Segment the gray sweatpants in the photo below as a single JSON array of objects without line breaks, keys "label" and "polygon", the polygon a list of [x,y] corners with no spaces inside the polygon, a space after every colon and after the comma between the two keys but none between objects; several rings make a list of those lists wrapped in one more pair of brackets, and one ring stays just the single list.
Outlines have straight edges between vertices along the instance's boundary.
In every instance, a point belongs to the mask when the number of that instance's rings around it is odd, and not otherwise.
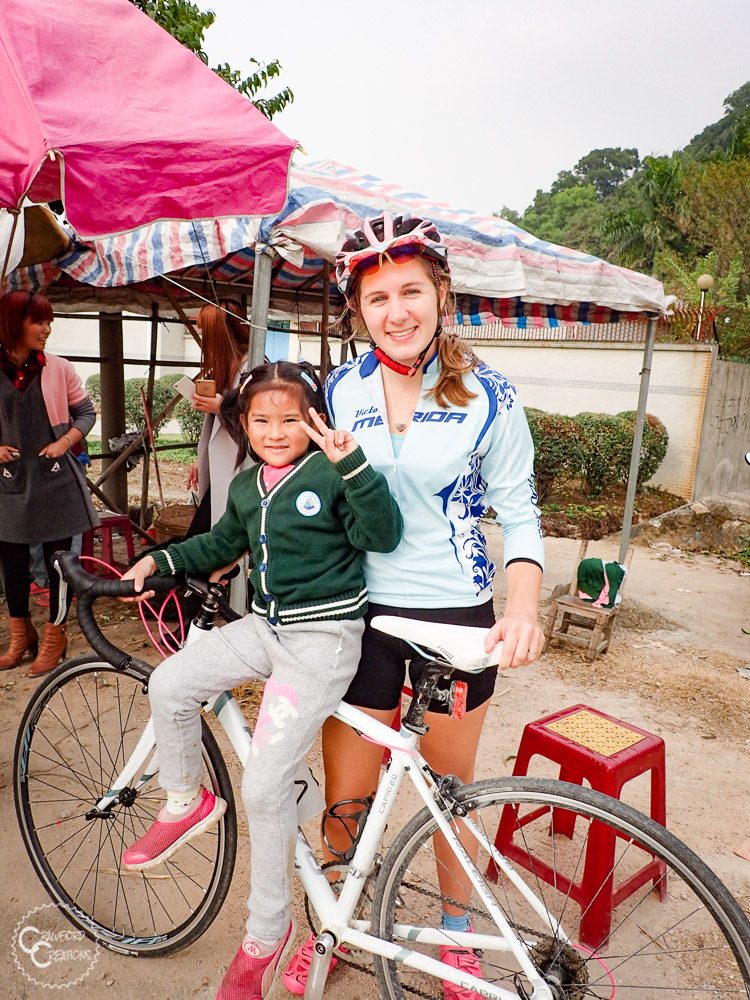
[{"label": "gray sweatpants", "polygon": [[263,941],[277,940],[286,930],[290,917],[290,861],[297,825],[294,779],[299,762],[303,759],[326,718],[333,713],[357,670],[364,626],[362,620],[315,621],[274,627],[257,615],[252,614],[214,631],[165,660],[150,677],[149,690],[157,747],[160,786],[177,793],[199,785],[203,777],[200,718],[201,703],[248,680],[263,679],[266,684],[242,785],[242,797],[248,817],[251,841],[251,862],[248,933]]}]

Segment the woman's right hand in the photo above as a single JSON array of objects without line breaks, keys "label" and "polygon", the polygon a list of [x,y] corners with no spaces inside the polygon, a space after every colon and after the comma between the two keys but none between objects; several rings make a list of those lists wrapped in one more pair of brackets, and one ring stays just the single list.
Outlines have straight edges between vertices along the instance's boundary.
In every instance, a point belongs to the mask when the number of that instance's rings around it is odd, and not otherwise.
[{"label": "woman's right hand", "polygon": [[0,445],[0,463],[6,463],[20,459],[20,453],[17,448],[12,446]]},{"label": "woman's right hand", "polygon": [[219,414],[222,397],[220,393],[213,396],[202,396],[195,393],[192,398],[191,405],[197,411],[207,414]]},{"label": "woman's right hand", "polygon": [[198,473],[198,463],[196,460],[190,467],[188,471],[188,476],[186,484],[186,488],[189,490],[198,490],[199,486]]},{"label": "woman's right hand", "polygon": [[155,561],[152,556],[146,555],[136,563],[122,576],[122,580],[133,580],[136,593],[136,597],[124,597],[119,600],[128,603],[135,601],[139,602],[145,600],[149,599],[154,596],[154,591],[141,592],[146,578],[153,575],[157,572],[157,567]]}]

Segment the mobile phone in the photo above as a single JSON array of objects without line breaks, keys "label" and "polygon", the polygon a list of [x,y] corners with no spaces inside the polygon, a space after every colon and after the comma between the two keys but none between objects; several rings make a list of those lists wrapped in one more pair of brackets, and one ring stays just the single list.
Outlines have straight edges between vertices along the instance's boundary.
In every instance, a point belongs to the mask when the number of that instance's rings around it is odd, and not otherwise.
[{"label": "mobile phone", "polygon": [[174,384],[174,389],[187,399],[191,401],[196,391],[196,386],[194,381],[187,376],[183,376]]}]

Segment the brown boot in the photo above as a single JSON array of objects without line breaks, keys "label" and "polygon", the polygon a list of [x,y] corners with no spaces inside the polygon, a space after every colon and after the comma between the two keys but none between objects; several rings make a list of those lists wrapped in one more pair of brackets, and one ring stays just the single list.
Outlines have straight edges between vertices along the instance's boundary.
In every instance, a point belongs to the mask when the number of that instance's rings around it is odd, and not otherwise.
[{"label": "brown boot", "polygon": [[56,625],[46,622],[41,643],[39,647],[38,655],[31,667],[29,676],[37,677],[54,669],[65,655],[68,643],[64,625]]},{"label": "brown boot", "polygon": [[38,647],[38,636],[36,630],[33,626],[29,617],[21,618],[9,617],[10,641],[9,647],[5,654],[0,657],[0,670],[10,669],[19,665],[27,651],[31,653],[32,657],[36,656]]}]

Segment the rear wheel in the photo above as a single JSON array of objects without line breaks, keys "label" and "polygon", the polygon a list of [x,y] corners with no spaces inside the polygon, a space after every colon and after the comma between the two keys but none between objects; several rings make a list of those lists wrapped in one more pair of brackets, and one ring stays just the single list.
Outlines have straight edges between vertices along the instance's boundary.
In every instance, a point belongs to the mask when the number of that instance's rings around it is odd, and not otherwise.
[{"label": "rear wheel", "polygon": [[[503,814],[512,845],[513,866],[543,906],[534,909],[506,875],[494,868],[487,848],[478,849],[478,871],[497,875],[496,880],[486,879],[484,884],[520,938],[526,942],[534,964],[548,984],[555,1000],[594,998],[645,1000],[668,997],[704,999],[750,997],[750,923],[728,890],[695,854],[658,824],[623,803],[579,786],[541,779],[514,778],[484,781],[461,789],[448,819],[457,832],[462,821],[458,813],[465,810],[491,846]],[[441,890],[433,839],[437,824],[425,808],[399,833],[384,861],[375,890],[372,913],[373,934],[437,958],[437,945],[415,943],[419,930],[439,928],[444,906],[469,910],[474,935],[497,935],[497,924],[474,890],[462,888],[443,871]],[[609,831],[615,840],[615,859],[602,881],[600,897],[611,892],[610,877],[616,888],[653,858],[659,866],[644,885],[614,908],[609,939],[597,941],[586,911],[571,898],[569,885],[580,882],[593,823]],[[375,967],[383,996],[392,1000],[415,996],[443,999],[442,983],[402,964],[375,957]],[[497,950],[490,941],[478,955],[486,983],[506,990],[514,997],[532,996],[532,985],[511,952]],[[556,931],[559,922],[568,940]]]},{"label": "rear wheel", "polygon": [[105,947],[135,956],[160,956],[191,945],[210,925],[219,911],[230,885],[236,855],[236,824],[231,783],[221,752],[204,720],[202,733],[203,783],[230,804],[218,825],[186,844],[167,861],[148,872],[125,871],[121,863],[122,852],[152,824],[165,798],[153,775],[137,792],[125,788],[106,818],[86,819],[86,815],[108,790],[130,756],[151,714],[147,694],[148,672],[134,664],[122,671],[90,654],[64,663],[37,688],[26,710],[18,734],[14,765],[14,794],[20,830],[32,864],[50,895],[74,924]]}]

